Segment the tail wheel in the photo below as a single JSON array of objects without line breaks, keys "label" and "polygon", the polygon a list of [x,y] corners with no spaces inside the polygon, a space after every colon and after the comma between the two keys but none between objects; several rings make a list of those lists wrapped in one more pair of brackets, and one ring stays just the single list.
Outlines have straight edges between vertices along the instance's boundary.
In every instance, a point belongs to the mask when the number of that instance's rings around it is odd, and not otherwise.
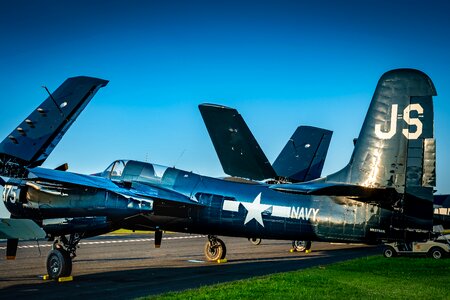
[{"label": "tail wheel", "polygon": [[397,254],[394,248],[390,246],[387,246],[383,251],[383,256],[387,258],[395,257]]},{"label": "tail wheel", "polygon": [[292,242],[292,246],[295,252],[304,252],[311,249],[311,245],[312,245],[311,241],[305,241],[295,240]]},{"label": "tail wheel", "polygon": [[435,259],[440,259],[442,258],[444,254],[443,250],[437,247],[432,248],[429,252],[429,256]]},{"label": "tail wheel", "polygon": [[61,277],[66,277],[71,275],[72,269],[72,261],[68,252],[61,248],[57,248],[50,251],[47,257],[47,270],[48,274],[51,279],[57,279]]},{"label": "tail wheel", "polygon": [[262,241],[262,239],[258,238],[248,238],[249,241],[254,245],[260,245]]},{"label": "tail wheel", "polygon": [[208,261],[216,261],[220,259],[224,259],[226,256],[226,247],[224,243],[221,239],[216,238],[206,242],[205,246],[204,253]]}]

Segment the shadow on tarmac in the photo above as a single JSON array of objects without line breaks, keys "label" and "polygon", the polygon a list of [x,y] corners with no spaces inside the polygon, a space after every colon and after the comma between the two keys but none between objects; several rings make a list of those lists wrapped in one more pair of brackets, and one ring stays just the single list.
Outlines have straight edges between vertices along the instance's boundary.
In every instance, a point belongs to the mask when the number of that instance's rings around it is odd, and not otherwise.
[{"label": "shadow on tarmac", "polygon": [[302,254],[297,256],[275,257],[271,259],[233,260],[226,264],[200,263],[185,267],[155,267],[140,269],[124,270],[83,275],[74,274],[74,280],[70,282],[59,283],[52,281],[35,284],[20,284],[8,287],[0,290],[0,299],[42,299],[104,299],[130,299],[150,295],[195,288],[202,286],[260,276],[264,275],[303,269],[381,253],[378,247],[369,247],[365,246],[356,248],[320,251],[317,255],[310,256]]}]

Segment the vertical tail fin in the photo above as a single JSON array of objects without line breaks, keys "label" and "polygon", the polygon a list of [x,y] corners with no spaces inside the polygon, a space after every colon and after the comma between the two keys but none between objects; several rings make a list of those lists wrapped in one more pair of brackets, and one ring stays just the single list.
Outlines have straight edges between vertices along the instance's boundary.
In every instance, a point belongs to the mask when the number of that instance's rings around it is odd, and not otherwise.
[{"label": "vertical tail fin", "polygon": [[435,157],[434,120],[432,96],[436,96],[436,90],[430,78],[421,71],[410,69],[400,69],[387,72],[381,78],[378,83],[349,164],[342,170],[327,177],[327,181],[339,182],[375,188],[392,188],[403,195],[402,210],[406,215],[423,219],[432,219],[433,195],[433,188],[435,184]]},{"label": "vertical tail fin", "polygon": [[108,81],[96,78],[82,76],[67,79],[58,89],[42,103],[7,137],[0,144],[0,175],[9,176],[20,176],[21,171],[21,167],[32,167],[41,165],[56,146],[66,132],[97,91],[108,83]]}]

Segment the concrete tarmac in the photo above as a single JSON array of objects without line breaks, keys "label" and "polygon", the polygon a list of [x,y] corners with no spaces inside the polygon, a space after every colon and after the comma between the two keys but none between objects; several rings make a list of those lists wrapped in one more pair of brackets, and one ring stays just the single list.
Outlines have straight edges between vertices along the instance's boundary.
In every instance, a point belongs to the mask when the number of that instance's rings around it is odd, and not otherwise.
[{"label": "concrete tarmac", "polygon": [[83,240],[73,262],[73,281],[61,283],[41,280],[46,273],[45,261],[51,244],[47,242],[41,243],[39,249],[35,242],[20,242],[16,260],[7,262],[4,257],[6,242],[0,242],[0,299],[96,299],[100,298],[115,299],[131,299],[137,297],[181,290],[268,274],[296,270],[381,253],[377,247],[358,245],[336,244],[313,242],[312,253],[289,253],[290,241],[265,240],[258,246],[252,245],[247,239],[221,237],[226,244],[228,262],[224,264],[213,263],[204,261],[203,249],[207,238],[199,235],[165,234],[160,249],[154,249],[153,235],[104,236]]}]

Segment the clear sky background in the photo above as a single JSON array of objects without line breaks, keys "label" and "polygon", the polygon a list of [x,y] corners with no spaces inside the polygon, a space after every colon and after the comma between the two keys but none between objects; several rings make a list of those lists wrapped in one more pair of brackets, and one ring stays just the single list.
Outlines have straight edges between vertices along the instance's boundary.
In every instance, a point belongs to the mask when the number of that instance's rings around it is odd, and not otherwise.
[{"label": "clear sky background", "polygon": [[417,68],[428,74],[434,82],[439,96],[435,97],[435,130],[437,141],[437,188],[440,193],[450,193],[450,5],[448,1],[204,1],[0,1],[0,80],[1,102],[0,137],[6,137],[47,95],[40,85],[46,85],[52,92],[68,77],[80,75],[94,76],[110,80],[109,85],[99,91],[65,136],[44,165],[51,168],[67,162],[73,172],[92,173],[105,169],[114,159],[125,158],[153,162],[213,176],[224,176],[223,172],[197,107],[200,103],[211,102],[238,108],[272,163],[298,125],[308,125],[326,128],[334,131],[323,175],[333,173],[346,165],[353,149],[352,139],[357,137],[377,82],[383,73],[394,68]]}]

